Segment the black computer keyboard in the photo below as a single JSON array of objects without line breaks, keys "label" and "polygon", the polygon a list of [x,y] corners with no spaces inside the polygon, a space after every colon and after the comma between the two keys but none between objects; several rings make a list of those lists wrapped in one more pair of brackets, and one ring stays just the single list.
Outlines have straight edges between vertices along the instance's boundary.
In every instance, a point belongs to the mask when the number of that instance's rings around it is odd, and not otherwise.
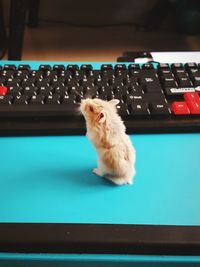
[{"label": "black computer keyboard", "polygon": [[19,63],[20,64],[5,64],[1,66],[0,73],[0,135],[40,135],[63,134],[85,134],[85,122],[81,114],[77,112],[78,107],[82,98],[90,97],[108,100],[115,98],[119,99],[118,111],[125,123],[128,133],[155,133],[178,132],[200,132],[200,64],[191,63],[183,64],[127,64],[104,64],[96,66],[95,64],[46,64],[36,67],[31,65]]}]

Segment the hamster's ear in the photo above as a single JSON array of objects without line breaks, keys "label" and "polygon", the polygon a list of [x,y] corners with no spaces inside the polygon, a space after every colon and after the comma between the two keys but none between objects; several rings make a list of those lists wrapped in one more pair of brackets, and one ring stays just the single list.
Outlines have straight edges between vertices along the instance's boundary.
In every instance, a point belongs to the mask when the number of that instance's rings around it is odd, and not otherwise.
[{"label": "hamster's ear", "polygon": [[101,124],[106,120],[106,116],[105,112],[101,111],[98,115],[97,117],[97,121],[100,125]]},{"label": "hamster's ear", "polygon": [[115,106],[120,102],[118,99],[113,99],[108,102]]}]

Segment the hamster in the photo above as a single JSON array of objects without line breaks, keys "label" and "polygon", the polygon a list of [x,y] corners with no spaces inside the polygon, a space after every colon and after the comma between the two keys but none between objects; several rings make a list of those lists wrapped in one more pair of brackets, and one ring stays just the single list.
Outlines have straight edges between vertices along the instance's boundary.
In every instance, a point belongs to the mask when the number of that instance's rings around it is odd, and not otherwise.
[{"label": "hamster", "polygon": [[97,152],[99,159],[98,163],[98,167],[93,169],[93,171],[96,175],[105,177],[117,185],[132,184],[133,182],[133,178],[136,173],[135,168],[136,153],[134,148],[129,137],[125,132],[125,126],[120,116],[118,114],[116,105],[120,102],[116,98],[109,101],[105,101],[97,98],[93,99],[88,99],[81,100],[80,110],[85,118],[87,131],[87,136],[93,144]]}]

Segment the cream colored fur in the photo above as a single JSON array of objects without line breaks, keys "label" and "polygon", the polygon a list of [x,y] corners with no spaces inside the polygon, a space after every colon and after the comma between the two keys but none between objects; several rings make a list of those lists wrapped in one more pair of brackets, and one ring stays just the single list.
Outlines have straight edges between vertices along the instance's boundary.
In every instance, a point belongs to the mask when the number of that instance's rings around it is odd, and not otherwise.
[{"label": "cream colored fur", "polygon": [[97,168],[93,169],[94,173],[100,176],[103,176],[110,180],[114,183],[118,185],[127,184],[132,184],[135,173],[135,158],[136,160],[135,150],[128,135],[125,132],[125,126],[123,122],[117,112],[116,105],[120,102],[117,100],[105,101],[98,99],[86,99],[82,100],[81,107],[81,111],[85,117],[87,129],[87,135],[93,144],[96,149],[99,159]]}]

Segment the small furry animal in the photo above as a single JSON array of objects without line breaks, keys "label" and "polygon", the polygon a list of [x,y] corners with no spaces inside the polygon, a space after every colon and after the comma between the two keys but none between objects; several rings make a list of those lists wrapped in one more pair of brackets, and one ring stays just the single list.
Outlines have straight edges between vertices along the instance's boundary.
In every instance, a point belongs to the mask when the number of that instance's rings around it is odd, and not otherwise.
[{"label": "small furry animal", "polygon": [[118,185],[129,184],[133,184],[133,178],[135,174],[135,161],[136,157],[135,150],[128,135],[125,132],[125,126],[119,115],[118,115],[116,106],[119,102],[119,100],[115,99],[109,101],[105,101],[97,98],[93,99],[88,98],[81,101],[80,109],[86,121],[87,133],[88,138],[90,139],[96,149],[99,159],[98,163],[98,167],[93,169],[93,171],[96,175],[105,177],[110,180],[114,183]]}]

